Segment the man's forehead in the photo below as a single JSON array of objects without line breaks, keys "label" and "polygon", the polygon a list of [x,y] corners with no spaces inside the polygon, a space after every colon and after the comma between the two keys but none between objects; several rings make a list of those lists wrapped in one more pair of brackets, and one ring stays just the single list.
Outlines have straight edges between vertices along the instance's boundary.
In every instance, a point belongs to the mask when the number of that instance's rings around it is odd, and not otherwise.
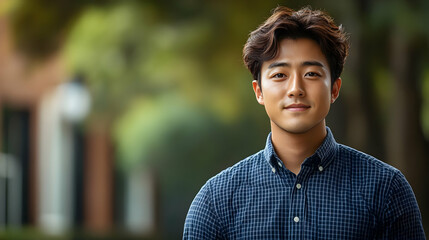
[{"label": "man's forehead", "polygon": [[311,39],[307,38],[301,38],[295,39],[287,38],[280,41],[279,44],[277,54],[274,58],[263,62],[262,67],[267,69],[275,67],[289,67],[293,65],[311,66],[328,67],[328,63],[326,58],[317,42]]}]

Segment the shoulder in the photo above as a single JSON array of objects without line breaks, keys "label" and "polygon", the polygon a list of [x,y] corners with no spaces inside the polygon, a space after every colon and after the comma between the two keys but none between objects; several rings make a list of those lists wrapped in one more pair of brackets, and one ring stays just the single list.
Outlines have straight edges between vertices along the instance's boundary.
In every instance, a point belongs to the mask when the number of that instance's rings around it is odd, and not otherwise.
[{"label": "shoulder", "polygon": [[371,194],[365,197],[374,198],[373,194],[385,194],[391,186],[393,179],[396,178],[400,171],[394,167],[370,155],[357,150],[348,146],[343,145],[339,144],[339,161],[347,164],[349,168],[351,173],[352,181],[356,183],[360,187],[364,195]]},{"label": "shoulder", "polygon": [[402,173],[396,168],[370,155],[344,145],[339,145],[339,149],[340,161],[345,160],[349,164],[352,181],[359,190],[363,198],[369,205],[376,215],[380,216],[384,214],[383,212],[391,200],[392,193],[404,191],[408,192],[409,197],[414,198],[411,188],[409,184]]},{"label": "shoulder", "polygon": [[237,189],[247,185],[249,176],[253,176],[254,172],[259,169],[263,160],[263,152],[261,151],[244,159],[214,176],[205,183],[197,194],[192,202],[185,221],[184,238],[209,239],[216,239],[221,237],[225,224],[225,217],[230,209],[228,208],[227,204]]},{"label": "shoulder", "polygon": [[226,198],[231,194],[238,188],[245,186],[250,181],[252,181],[248,179],[259,175],[261,168],[261,164],[264,162],[263,151],[260,151],[238,162],[234,165],[225,169],[219,173],[208,180],[202,187],[196,197],[196,198],[204,199],[213,203],[219,202],[219,200]]},{"label": "shoulder", "polygon": [[424,239],[424,234],[422,226],[421,215],[414,194],[410,185],[403,174],[396,168],[374,157],[347,146],[343,145],[339,145],[338,157],[339,163],[345,165],[349,168],[352,184],[357,188],[366,204],[377,220],[378,234],[386,238],[394,238],[398,237],[406,239]]},{"label": "shoulder", "polygon": [[[263,150],[262,150],[238,162],[234,165],[225,169],[219,173],[208,180],[202,187],[197,195],[206,199],[208,198],[213,201],[216,201],[232,192],[237,188],[247,184],[250,180],[248,179],[257,176],[263,167],[263,163],[264,159],[263,154]],[[216,198],[215,200],[212,198]]]},{"label": "shoulder", "polygon": [[400,171],[394,167],[370,155],[345,145],[339,144],[339,151],[340,161],[348,160],[346,161],[350,166],[352,170],[355,174],[360,176],[360,178],[367,177],[366,181],[371,180],[377,181],[385,180],[390,182],[394,176],[400,173]]}]

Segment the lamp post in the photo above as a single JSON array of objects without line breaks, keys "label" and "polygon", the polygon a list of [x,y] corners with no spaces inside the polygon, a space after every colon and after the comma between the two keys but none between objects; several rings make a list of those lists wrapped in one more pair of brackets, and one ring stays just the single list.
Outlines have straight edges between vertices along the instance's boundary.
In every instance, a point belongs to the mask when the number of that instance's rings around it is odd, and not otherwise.
[{"label": "lamp post", "polygon": [[90,93],[83,83],[82,78],[76,78],[71,81],[61,84],[50,94],[43,99],[40,108],[40,112],[39,157],[39,187],[40,191],[39,196],[39,224],[44,231],[53,234],[60,234],[72,227],[74,210],[74,176],[76,155],[76,143],[74,139],[74,133],[77,124],[85,119],[89,112],[91,103]]}]

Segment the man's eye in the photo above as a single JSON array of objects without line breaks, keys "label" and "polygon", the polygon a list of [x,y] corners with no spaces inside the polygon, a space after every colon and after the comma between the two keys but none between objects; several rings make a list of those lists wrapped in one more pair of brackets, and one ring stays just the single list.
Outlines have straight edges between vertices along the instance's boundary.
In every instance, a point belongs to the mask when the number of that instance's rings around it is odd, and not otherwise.
[{"label": "man's eye", "polygon": [[284,78],[286,75],[282,73],[278,73],[273,76],[275,78]]},{"label": "man's eye", "polygon": [[313,72],[309,72],[305,74],[305,76],[314,77],[320,77],[320,74]]}]

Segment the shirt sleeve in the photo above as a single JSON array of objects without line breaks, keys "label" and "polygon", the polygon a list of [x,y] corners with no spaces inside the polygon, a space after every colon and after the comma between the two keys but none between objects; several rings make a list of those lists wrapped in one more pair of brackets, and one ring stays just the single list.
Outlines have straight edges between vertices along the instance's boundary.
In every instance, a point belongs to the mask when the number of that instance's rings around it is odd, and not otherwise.
[{"label": "shirt sleeve", "polygon": [[183,239],[202,239],[206,240],[215,239],[222,239],[221,235],[220,226],[219,220],[215,212],[213,205],[212,198],[212,194],[209,180],[201,189],[194,199],[191,205],[186,218],[185,222],[183,235]]},{"label": "shirt sleeve", "polygon": [[390,191],[389,190],[387,201],[384,209],[383,228],[379,230],[382,232],[380,239],[426,239],[422,224],[422,220],[418,205],[411,187],[402,173],[398,171],[396,175],[392,179]]}]

